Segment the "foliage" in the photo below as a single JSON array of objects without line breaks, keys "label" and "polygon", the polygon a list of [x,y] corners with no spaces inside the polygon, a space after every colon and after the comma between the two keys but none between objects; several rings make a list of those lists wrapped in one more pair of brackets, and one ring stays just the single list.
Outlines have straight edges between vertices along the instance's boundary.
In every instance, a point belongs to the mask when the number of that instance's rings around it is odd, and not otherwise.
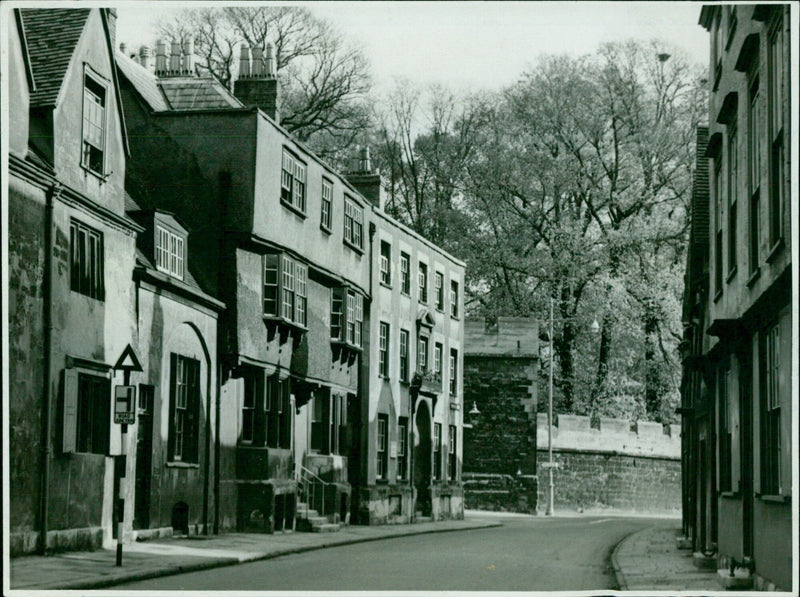
[{"label": "foliage", "polygon": [[[681,331],[680,302],[696,124],[704,111],[700,74],[677,53],[652,42],[604,45],[595,55],[578,58],[547,56],[527,71],[517,83],[492,96],[457,99],[438,87],[424,95],[402,84],[391,98],[381,123],[382,166],[388,181],[389,209],[402,220],[468,262],[468,308],[475,314],[533,316],[545,322],[551,298],[555,309],[554,347],[558,370],[554,372],[560,409],[597,416],[633,415],[667,421],[672,415],[678,380],[676,350]],[[599,338],[587,332],[594,318],[601,324]]]}]

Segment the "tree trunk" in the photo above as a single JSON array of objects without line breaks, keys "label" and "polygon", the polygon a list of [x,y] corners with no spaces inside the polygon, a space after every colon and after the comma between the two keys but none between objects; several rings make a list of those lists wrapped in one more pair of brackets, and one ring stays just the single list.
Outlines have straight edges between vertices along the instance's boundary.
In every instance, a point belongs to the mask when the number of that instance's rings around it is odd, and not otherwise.
[{"label": "tree trunk", "polygon": [[644,328],[645,336],[645,406],[647,418],[652,421],[656,421],[660,419],[660,402],[658,392],[658,371],[655,363],[656,345],[656,330],[657,320],[654,314],[647,312],[645,316]]}]

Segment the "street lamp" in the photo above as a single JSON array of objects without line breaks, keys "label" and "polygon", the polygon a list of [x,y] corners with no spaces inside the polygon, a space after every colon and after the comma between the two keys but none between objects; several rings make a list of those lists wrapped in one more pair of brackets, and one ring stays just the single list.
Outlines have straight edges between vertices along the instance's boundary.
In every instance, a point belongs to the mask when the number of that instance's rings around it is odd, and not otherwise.
[{"label": "street lamp", "polygon": [[[549,471],[549,485],[548,498],[545,515],[552,516],[554,512],[554,483],[553,470],[555,466],[553,459],[553,448],[552,444],[553,428],[553,330],[554,323],[553,308],[553,300],[551,296],[550,301],[549,326],[549,372],[548,395],[548,461],[544,466]],[[600,326],[595,318],[590,327],[590,331],[594,334],[600,332]]]}]

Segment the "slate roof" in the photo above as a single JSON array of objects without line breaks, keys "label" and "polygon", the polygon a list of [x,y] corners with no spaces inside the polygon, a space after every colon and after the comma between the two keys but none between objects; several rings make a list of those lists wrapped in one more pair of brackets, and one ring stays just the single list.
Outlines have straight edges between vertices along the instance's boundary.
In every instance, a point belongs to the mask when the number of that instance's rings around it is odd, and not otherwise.
[{"label": "slate roof", "polygon": [[21,13],[26,37],[33,76],[36,88],[30,95],[30,107],[54,106],[68,67],[89,15],[91,9],[50,9],[22,9]]},{"label": "slate roof", "polygon": [[152,72],[138,64],[121,52],[115,52],[118,67],[151,109],[158,112],[170,110],[181,111],[228,108],[242,108],[243,104],[212,76],[201,77],[197,76],[158,77]]},{"label": "slate roof", "polygon": [[165,111],[170,108],[158,85],[157,80],[154,74],[136,63],[124,54],[117,50],[115,56],[119,71],[128,79],[151,109],[155,111]]}]

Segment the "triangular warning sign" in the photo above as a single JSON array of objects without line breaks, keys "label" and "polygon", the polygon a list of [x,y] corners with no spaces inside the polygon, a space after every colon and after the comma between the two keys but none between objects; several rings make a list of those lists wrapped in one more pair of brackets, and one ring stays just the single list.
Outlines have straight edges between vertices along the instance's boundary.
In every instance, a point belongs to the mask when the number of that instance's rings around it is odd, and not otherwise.
[{"label": "triangular warning sign", "polygon": [[130,344],[128,344],[121,354],[114,367],[115,370],[143,371],[143,369],[138,358]]}]

